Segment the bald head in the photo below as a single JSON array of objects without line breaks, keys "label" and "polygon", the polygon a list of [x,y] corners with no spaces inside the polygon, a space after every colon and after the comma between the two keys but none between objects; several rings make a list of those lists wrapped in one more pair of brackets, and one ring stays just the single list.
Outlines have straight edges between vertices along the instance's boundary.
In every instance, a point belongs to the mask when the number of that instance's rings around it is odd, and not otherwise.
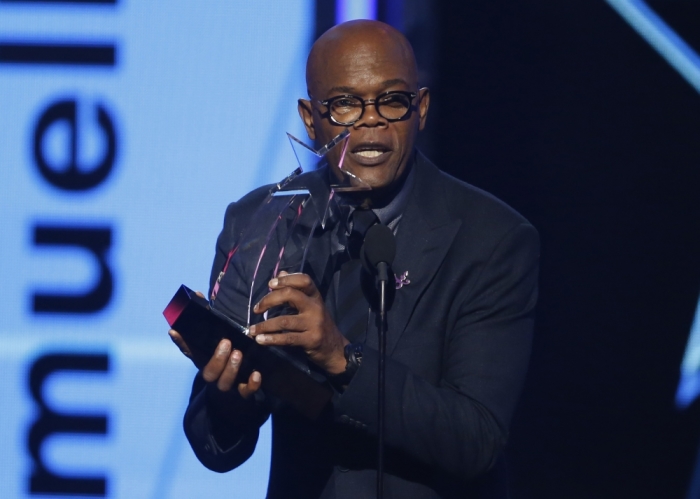
[{"label": "bald head", "polygon": [[[416,61],[410,44],[402,34],[386,24],[374,21],[360,20],[339,24],[325,33],[315,42],[308,58],[306,75],[309,99],[298,99],[298,109],[309,136],[320,147],[345,129],[350,131],[343,167],[372,188],[372,197],[389,196],[401,182],[410,166],[416,134],[424,127],[429,104],[429,92],[427,88],[418,89]],[[359,116],[353,121],[339,121],[332,117],[329,103],[332,99],[341,109],[344,96],[352,97],[352,102],[363,102]],[[340,148],[334,148],[326,157],[330,165],[340,165]],[[393,116],[397,108],[407,112],[401,116]],[[404,103],[406,98],[409,103],[407,110]]]},{"label": "bald head", "polygon": [[306,74],[307,89],[310,95],[317,95],[324,82],[324,74],[332,63],[345,65],[351,67],[371,61],[379,65],[383,61],[390,60],[403,66],[408,85],[413,88],[417,88],[417,66],[412,47],[404,35],[394,28],[381,22],[369,20],[354,20],[337,25],[327,31],[315,42],[307,59]]}]

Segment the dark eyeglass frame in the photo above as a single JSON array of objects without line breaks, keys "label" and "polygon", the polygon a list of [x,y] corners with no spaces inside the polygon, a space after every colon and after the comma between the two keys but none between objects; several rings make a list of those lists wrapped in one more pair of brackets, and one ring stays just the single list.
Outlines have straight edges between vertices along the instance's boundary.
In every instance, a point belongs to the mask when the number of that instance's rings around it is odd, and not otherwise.
[{"label": "dark eyeglass frame", "polygon": [[[390,122],[400,121],[406,118],[410,113],[414,107],[413,103],[413,99],[418,96],[423,88],[419,88],[418,92],[395,90],[385,92],[372,99],[363,99],[358,96],[350,94],[344,94],[332,97],[326,100],[320,100],[313,98],[317,102],[327,108],[327,111],[320,116],[324,117],[327,116],[334,124],[342,126],[348,126],[352,125],[358,121],[363,117],[366,105],[375,105],[378,114],[384,119]],[[330,111],[332,103],[343,98],[352,98],[358,100],[362,106],[360,114],[358,118],[349,122],[340,122],[334,118]],[[399,118],[388,118],[383,115],[376,102],[389,95],[399,94],[409,98],[409,105],[404,115]]]}]

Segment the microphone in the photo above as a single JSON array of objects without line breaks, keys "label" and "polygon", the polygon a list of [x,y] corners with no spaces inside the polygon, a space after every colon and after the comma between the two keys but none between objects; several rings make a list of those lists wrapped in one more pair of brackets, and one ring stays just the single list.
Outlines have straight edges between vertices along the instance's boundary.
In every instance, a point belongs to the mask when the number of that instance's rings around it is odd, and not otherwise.
[{"label": "microphone", "polygon": [[389,274],[388,270],[393,262],[396,252],[396,245],[395,238],[392,231],[385,225],[379,224],[375,224],[367,231],[363,245],[361,249],[360,256],[363,266],[370,274],[377,275],[378,281],[387,283],[389,279]]},{"label": "microphone", "polygon": [[392,231],[386,225],[376,224],[367,231],[363,245],[360,252],[360,257],[363,265],[366,270],[377,277],[376,282],[379,289],[379,312],[378,335],[379,351],[378,374],[378,402],[377,407],[378,413],[377,484],[377,499],[383,499],[384,469],[385,414],[385,394],[386,390],[385,375],[386,349],[386,335],[387,325],[386,312],[387,306],[386,302],[387,288],[389,277],[389,269],[394,259],[396,252],[396,242]]}]

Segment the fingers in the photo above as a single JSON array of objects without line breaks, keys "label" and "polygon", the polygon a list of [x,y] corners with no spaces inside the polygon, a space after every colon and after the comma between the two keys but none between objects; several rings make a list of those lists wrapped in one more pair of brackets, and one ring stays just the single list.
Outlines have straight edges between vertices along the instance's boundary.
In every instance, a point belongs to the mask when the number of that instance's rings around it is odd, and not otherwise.
[{"label": "fingers", "polygon": [[280,315],[251,326],[249,330],[257,343],[267,346],[297,346],[303,349],[311,361],[329,372],[341,372],[345,362],[343,351],[347,340],[338,329],[329,313],[315,285],[307,274],[288,274],[281,272],[277,277],[269,281],[270,292],[254,307],[254,311],[260,314],[274,307],[286,304],[295,308],[299,314]]},{"label": "fingers", "polygon": [[257,343],[267,346],[301,346],[307,349],[312,347],[317,343],[309,341],[309,338],[302,336],[300,333],[292,332],[290,333],[260,334],[255,337]]},{"label": "fingers", "polygon": [[287,304],[301,312],[306,308],[306,303],[309,298],[302,292],[296,289],[289,287],[281,287],[283,288],[274,289],[264,297],[254,306],[254,313],[261,314],[276,306]]},{"label": "fingers", "polygon": [[260,344],[282,346],[301,346],[307,349],[312,349],[318,342],[318,334],[308,334],[322,331],[325,308],[315,284],[308,275],[300,273],[292,274],[280,272],[277,278],[271,280],[268,284],[271,290],[254,308],[255,312],[260,314],[274,307],[287,304],[293,307],[298,311],[298,315],[282,315],[254,325],[250,327],[250,334]]},{"label": "fingers", "polygon": [[261,384],[261,374],[257,371],[253,371],[249,377],[248,383],[244,384],[244,383],[239,384],[238,388],[240,395],[244,398],[248,398],[260,388]]},{"label": "fingers", "polygon": [[176,330],[171,329],[168,333],[171,339],[176,345],[180,349],[181,353],[190,359],[198,369],[205,365],[207,361],[207,357],[200,352],[194,351],[190,348],[180,334]]},{"label": "fingers", "polygon": [[217,381],[217,386],[219,390],[225,392],[231,389],[238,374],[240,363],[241,363],[242,355],[239,350],[233,350],[227,360],[227,362]]},{"label": "fingers", "polygon": [[231,342],[226,339],[222,339],[219,343],[214,353],[208,362],[202,369],[202,375],[205,381],[210,382],[217,381],[222,374],[229,363],[229,359],[231,354]]},{"label": "fingers", "polygon": [[[211,383],[215,382],[218,389],[223,392],[227,392],[231,390],[234,384],[240,368],[242,360],[242,352],[235,349],[231,350],[231,344],[229,340],[224,339],[219,344],[214,354],[208,363],[202,370],[202,375],[205,381]],[[239,393],[246,399],[261,387],[261,376],[259,372],[255,371],[250,375],[247,383],[240,383],[238,386]]]},{"label": "fingers", "polygon": [[171,328],[168,332],[171,339],[185,356],[192,359],[192,354],[188,346],[184,340],[178,332],[172,329]]},{"label": "fingers", "polygon": [[284,315],[272,318],[260,323],[250,326],[249,331],[250,336],[255,337],[261,334],[268,333],[286,332],[288,331],[301,332],[307,329],[306,321],[300,315]]},{"label": "fingers", "polygon": [[287,274],[284,272],[280,272],[279,276],[269,281],[268,285],[271,290],[254,308],[255,313],[261,314],[273,307],[285,304],[287,304],[302,312],[308,307],[309,303],[315,302],[320,300],[320,295],[315,285],[309,276],[305,274]]},{"label": "fingers", "polygon": [[278,277],[269,281],[269,287],[272,289],[279,289],[285,287],[289,287],[297,289],[308,296],[313,297],[319,293],[313,281],[307,274],[301,273],[288,274],[283,271],[279,273]]},{"label": "fingers", "polygon": [[[250,326],[249,333],[258,343],[268,346],[301,346],[305,348],[312,348],[318,341],[318,333],[324,328],[320,320],[314,320],[314,314],[309,313],[303,314],[301,313],[297,315],[285,315],[272,318],[260,323]],[[324,315],[318,315],[321,319]]]},{"label": "fingers", "polygon": [[[234,350],[229,358],[229,360],[217,382],[217,387],[221,392],[226,392],[231,390],[239,371],[242,359],[242,354],[239,350]],[[247,383],[239,383],[238,390],[241,396],[246,399],[256,392],[261,387],[261,374],[257,371],[253,371],[250,376]]]}]

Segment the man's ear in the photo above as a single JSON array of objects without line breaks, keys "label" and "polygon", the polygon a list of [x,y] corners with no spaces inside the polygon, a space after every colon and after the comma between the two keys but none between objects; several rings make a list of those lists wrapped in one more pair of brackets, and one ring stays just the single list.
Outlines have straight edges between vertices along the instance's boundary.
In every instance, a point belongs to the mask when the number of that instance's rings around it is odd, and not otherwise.
[{"label": "man's ear", "polygon": [[420,117],[419,126],[419,130],[423,130],[425,126],[427,119],[428,112],[430,100],[430,92],[428,87],[424,87],[419,90],[420,101],[419,106],[419,119]]},{"label": "man's ear", "polygon": [[314,141],[316,139],[316,135],[314,126],[313,121],[313,112],[312,105],[310,101],[305,99],[298,99],[298,112],[303,122],[308,136],[310,140]]}]

